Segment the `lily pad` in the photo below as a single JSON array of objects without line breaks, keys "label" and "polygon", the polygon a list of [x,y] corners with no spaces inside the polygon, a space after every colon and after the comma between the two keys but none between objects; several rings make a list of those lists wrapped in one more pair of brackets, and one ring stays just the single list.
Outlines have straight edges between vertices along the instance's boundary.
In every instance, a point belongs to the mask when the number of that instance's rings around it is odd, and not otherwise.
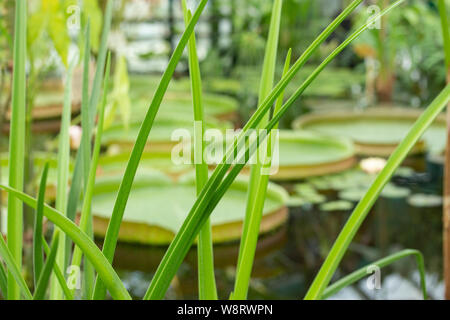
[{"label": "lily pad", "polygon": [[[319,134],[313,132],[284,130],[279,130],[278,148],[274,148],[274,152],[272,158],[272,167],[270,171],[270,179],[275,180],[292,180],[314,176],[318,176],[342,171],[347,169],[353,167],[355,163],[354,150],[352,143],[346,139],[336,138]],[[248,163],[256,163],[256,156],[254,156]],[[249,164],[243,170],[243,172],[249,173]],[[226,145],[231,145],[231,140],[229,139]],[[218,163],[208,163],[213,166]],[[223,157],[219,157],[220,162]],[[257,153],[261,155],[262,151]],[[215,158],[212,162],[217,161]],[[240,155],[244,151],[240,151]]]},{"label": "lily pad", "polygon": [[[176,178],[183,174],[184,174],[193,169],[193,165],[186,165],[182,164],[178,165],[174,164],[171,158],[171,154],[166,152],[143,152],[139,165],[139,170],[158,170],[163,172],[174,178]],[[109,152],[99,158],[98,174],[99,176],[106,175],[115,174],[123,172],[127,165],[130,156],[130,152],[124,152],[119,150],[119,153]]]},{"label": "lily pad", "polygon": [[[163,245],[169,244],[181,226],[196,198],[195,180],[192,174],[187,174],[177,181],[173,181],[164,174],[152,172],[154,173],[140,174],[136,177],[124,216],[119,235],[119,241]],[[238,177],[211,215],[211,219],[213,239],[215,243],[232,241],[240,238],[245,211],[245,206],[248,182],[248,177]],[[104,236],[112,211],[122,175],[101,177],[97,180],[93,202],[92,211],[94,215],[94,231],[97,236]],[[260,230],[262,234],[278,227],[287,221],[288,213],[285,206],[288,196],[282,187],[273,184],[269,184]]]},{"label": "lily pad", "polygon": [[[194,136],[194,120],[189,118],[182,114],[177,114],[161,114],[157,116],[149,136],[146,148],[147,151],[169,151],[180,142],[179,140],[173,141],[171,137],[174,132],[181,129],[190,134],[191,140]],[[133,147],[139,132],[141,126],[142,118],[138,121],[134,121],[127,126],[127,127],[122,123],[117,122],[104,130],[102,138],[102,143],[105,145],[120,145],[124,150],[129,150]],[[230,123],[226,122],[220,122],[214,119],[208,118],[206,125],[206,129],[215,129],[224,130],[232,127]]]},{"label": "lily pad", "polygon": [[[293,126],[296,129],[310,130],[335,136],[345,137],[353,140],[358,154],[376,156],[389,156],[406,135],[408,131],[420,115],[422,111],[402,108],[374,108],[359,112],[336,112],[320,113],[304,116],[294,121]],[[446,125],[445,118],[442,114],[426,132],[421,141],[419,141],[411,152],[413,154],[421,153],[427,150],[432,153],[441,153],[445,147],[446,139]]]},{"label": "lily pad", "polygon": [[339,172],[353,167],[355,163],[354,150],[352,143],[345,139],[341,139],[309,132],[294,132],[285,130],[280,132],[279,149],[279,166],[278,171],[270,177],[275,180],[289,180],[322,175]]}]

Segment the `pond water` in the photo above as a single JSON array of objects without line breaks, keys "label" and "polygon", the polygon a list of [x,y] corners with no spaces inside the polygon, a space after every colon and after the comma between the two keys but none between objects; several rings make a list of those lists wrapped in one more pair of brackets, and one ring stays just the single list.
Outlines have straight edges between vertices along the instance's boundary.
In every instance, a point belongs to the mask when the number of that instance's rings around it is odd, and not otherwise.
[{"label": "pond water", "polygon": [[[407,170],[408,174],[397,174],[392,181],[392,185],[408,192],[387,194],[378,200],[351,245],[335,275],[336,279],[396,251],[407,248],[419,249],[424,255],[427,278],[427,288],[431,299],[443,299],[442,268],[442,200],[440,196],[442,189],[442,166],[431,162],[422,157],[415,157],[404,163],[414,170]],[[294,205],[289,208],[290,218],[286,225],[260,238],[257,251],[248,299],[298,299],[303,297],[342,227],[348,218],[352,209],[345,206],[330,207],[325,211],[323,203],[334,203],[340,199],[339,192],[332,190],[319,190],[325,200],[321,203]],[[354,285],[341,291],[331,298],[346,299],[421,299],[418,269],[412,256],[381,270],[381,290],[368,290],[365,279]],[[135,299],[142,297],[167,247],[142,246],[127,244],[120,244],[117,249],[114,263]],[[239,243],[214,246],[217,288],[221,299],[227,299],[233,287]],[[197,299],[197,285],[196,252],[195,248],[190,251],[166,295],[167,299]],[[292,192],[295,190],[297,182],[283,185]]]}]

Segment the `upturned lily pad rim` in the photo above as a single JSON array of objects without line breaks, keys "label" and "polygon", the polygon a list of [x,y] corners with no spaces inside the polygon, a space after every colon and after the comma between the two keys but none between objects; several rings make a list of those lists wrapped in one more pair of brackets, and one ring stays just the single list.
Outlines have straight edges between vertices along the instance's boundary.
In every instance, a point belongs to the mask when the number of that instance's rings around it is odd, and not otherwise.
[{"label": "upturned lily pad rim", "polygon": [[[119,240],[123,242],[137,243],[153,245],[166,245],[170,243],[174,236],[173,231],[160,226],[140,222],[128,221],[125,216],[119,234]],[[278,203],[277,207],[269,212],[264,212],[260,230],[261,233],[266,233],[276,229],[285,223],[288,218],[288,211],[286,205],[288,198],[288,194],[282,187],[275,184],[270,184],[268,190],[267,197]],[[178,184],[178,185],[191,186],[195,190],[195,179],[194,172],[192,171],[180,177],[176,182],[165,174],[156,170],[144,172],[138,175],[134,181],[133,188],[143,188],[156,185],[167,186]],[[220,224],[213,224],[212,226],[214,243],[227,243],[240,239],[243,219]],[[106,175],[98,178],[95,191],[95,195],[116,191],[121,179],[121,175]],[[106,231],[109,219],[102,216],[97,215],[93,209],[94,221],[94,233],[99,237],[103,237]],[[235,181],[230,189],[241,191],[245,200],[246,191],[248,187],[248,177],[244,176],[239,176]]]},{"label": "upturned lily pad rim", "polygon": [[[307,165],[303,164],[293,165],[284,165],[280,164],[276,173],[270,175],[270,179],[274,181],[281,181],[296,180],[304,178],[341,172],[353,167],[356,163],[356,156],[354,145],[352,141],[346,138],[336,137],[310,131],[302,130],[279,130],[279,137],[280,145],[284,142],[298,142],[301,149],[301,143],[305,142],[321,144],[325,147],[329,146],[340,148],[342,151],[339,157],[335,157],[329,161],[324,160],[315,162]],[[249,174],[249,167],[247,164],[241,172],[244,174]],[[280,153],[280,159],[284,156]],[[211,169],[216,165],[210,165]]]},{"label": "upturned lily pad rim", "polygon": [[[336,111],[331,111],[316,112],[301,116],[292,122],[292,128],[295,130],[306,130],[315,131],[315,129],[310,127],[315,124],[322,123],[343,121],[356,120],[366,120],[381,121],[386,120],[393,121],[397,120],[401,121],[410,120],[412,125],[415,120],[421,115],[422,110],[402,107],[371,107],[366,109],[349,111],[350,110]],[[370,143],[356,139],[349,138],[354,142],[358,155],[366,155],[386,157],[390,155],[395,149],[400,141],[397,143]],[[411,155],[423,153],[427,150],[422,137],[410,153]],[[434,123],[438,125],[446,125],[445,113],[441,113],[436,119]]]}]

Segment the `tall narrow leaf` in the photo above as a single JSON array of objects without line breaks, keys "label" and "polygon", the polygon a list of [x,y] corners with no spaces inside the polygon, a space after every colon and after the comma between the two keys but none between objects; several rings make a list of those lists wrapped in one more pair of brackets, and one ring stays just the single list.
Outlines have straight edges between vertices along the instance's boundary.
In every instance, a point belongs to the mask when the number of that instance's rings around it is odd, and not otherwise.
[{"label": "tall narrow leaf", "polygon": [[44,264],[43,260],[44,260],[43,256],[44,252],[43,245],[43,211],[45,198],[45,194],[49,165],[47,161],[42,173],[39,190],[37,201],[37,206],[35,218],[33,237],[33,260],[34,276],[35,286],[37,286],[37,282],[39,278]]},{"label": "tall narrow leaf", "polygon": [[[12,96],[9,148],[9,164],[15,164],[10,166],[9,177],[9,185],[22,191],[24,179],[25,140],[26,98],[26,40],[27,18],[27,1],[16,1],[15,12],[14,56],[13,61],[13,73]],[[22,253],[23,211],[22,204],[19,199],[12,197],[8,197],[8,214],[7,225],[8,247],[18,267],[22,268]],[[19,285],[10,270],[8,273],[8,291],[7,295],[8,299],[20,299]]]},{"label": "tall narrow leaf", "polygon": [[[58,153],[57,158],[58,162],[57,175],[57,182],[56,201],[55,206],[58,211],[66,213],[67,203],[67,192],[69,177],[70,149],[70,142],[69,131],[71,116],[72,75],[77,59],[74,57],[67,71],[65,87],[63,109],[61,123],[61,127],[58,144]],[[56,277],[53,275],[51,286],[51,299],[62,299],[62,291]],[[56,258],[57,265],[63,270],[65,270],[66,258],[66,249],[64,245],[60,245],[58,248],[58,252]],[[59,237],[59,243],[64,244],[65,242],[65,234],[55,232],[54,235]]]},{"label": "tall narrow leaf", "polygon": [[[97,132],[94,144],[93,156],[91,161],[86,190],[83,200],[79,226],[83,232],[88,233],[89,222],[92,220],[91,210],[92,204],[92,200],[94,192],[96,175],[101,146],[101,141],[103,130],[104,118],[107,94],[108,94],[108,87],[110,68],[110,55],[108,55],[103,87],[103,95],[98,119]],[[72,259],[72,266],[80,267],[82,256],[82,252],[78,246],[75,246]]]},{"label": "tall narrow leaf", "polygon": [[[427,298],[427,294],[425,276],[425,270],[423,256],[419,251],[411,249],[405,249],[381,259],[374,262],[369,265],[372,266],[376,266],[382,268],[391,264],[397,261],[406,257],[413,256],[415,257],[420,276],[423,296],[425,301]],[[362,279],[368,275],[368,265],[355,271],[341,279],[337,281],[325,289],[323,294],[321,298],[326,299],[331,296],[332,296],[344,288]]]},{"label": "tall narrow leaf", "polygon": [[[53,208],[45,204],[44,209],[44,215],[69,237],[70,237],[75,244],[80,247],[86,257],[90,260],[98,274],[98,277],[103,281],[114,299],[122,299],[129,300],[131,298],[120,279],[109,262],[98,248],[96,244],[69,219],[60,212]],[[36,208],[37,204],[37,200],[16,189],[0,184],[0,188],[17,198],[32,208]],[[12,260],[6,254],[5,262]],[[0,241],[0,249],[2,249],[2,242],[3,238]],[[3,251],[0,251],[0,256],[3,256]]]},{"label": "tall narrow leaf", "polygon": [[[198,195],[208,179],[208,167],[204,159],[204,145],[203,140],[205,128],[204,113],[202,102],[202,89],[201,76],[196,46],[195,33],[193,32],[189,41],[189,66],[191,82],[191,89],[193,98],[194,118],[195,122],[201,124],[200,128],[195,127],[198,133],[195,137],[202,141],[194,141],[194,146],[196,177],[196,183],[197,193]],[[217,292],[214,274],[214,268],[213,251],[211,226],[209,218],[200,230],[199,234],[197,251],[198,253],[198,272],[199,298],[202,300],[208,300],[217,299]],[[184,0],[182,2],[185,24],[187,26],[191,18],[191,12],[187,8],[186,1]]]},{"label": "tall narrow leaf", "polygon": [[[67,300],[74,300],[74,297],[67,285],[66,280],[60,268],[54,262],[53,266],[53,270],[64,293],[66,301]],[[48,245],[45,239],[46,238],[42,238],[42,242],[44,251],[47,256],[51,255],[50,254],[51,249]]]},{"label": "tall narrow leaf", "polygon": [[360,201],[351,215],[335,242],[314,281],[307,293],[305,299],[320,299],[323,292],[330,281],[344,254],[356,233],[381,192],[383,188],[390,179],[395,171],[400,165],[428,127],[443,109],[450,100],[450,83],[443,90],[427,108],[411,128],[406,136],[390,157],[382,171],[378,175],[364,196]]},{"label": "tall narrow leaf", "polygon": [[[55,236],[50,251],[49,255],[47,257],[44,268],[40,274],[36,289],[33,298],[35,300],[40,300],[44,299],[48,286],[51,273],[55,264],[58,246],[59,241],[61,237]],[[59,229],[54,232],[59,233]]]},{"label": "tall narrow leaf", "polygon": [[[11,252],[8,248],[6,242],[0,234],[0,257],[5,263],[8,269],[8,285],[9,283],[9,277],[12,277],[19,289],[19,297],[16,299],[20,299],[20,293],[27,299],[32,299],[32,296],[22,275],[21,270],[18,266]],[[8,293],[10,292],[8,287]]]},{"label": "tall narrow leaf", "polygon": [[[260,224],[267,187],[268,177],[261,174],[263,166],[260,157],[257,157],[257,163],[252,165],[250,175],[250,182],[248,191],[245,217],[238,260],[235,289],[233,296],[236,299],[246,299],[247,293],[251,269],[257,242]],[[282,0],[275,0],[273,4],[272,13],[261,79],[259,95],[259,104],[270,94],[273,87],[277,57],[278,42],[281,19]],[[260,121],[258,128],[266,125],[269,114],[266,113],[265,117]]]},{"label": "tall narrow leaf", "polygon": [[[222,183],[223,178],[228,170],[237,148],[236,147],[228,149],[220,164],[216,168],[198,197],[181,227],[168,249],[162,260],[144,297],[146,299],[162,299],[180,265],[187,253],[199,231],[200,228],[225,192],[244,165],[236,165],[233,169],[237,169],[233,176],[229,175],[230,179],[223,184],[223,190],[218,190],[218,186]],[[258,108],[244,127],[242,131],[235,140],[235,145],[242,145],[246,132],[250,129],[254,129],[268,110],[295,75],[311,56],[318,47],[337,27],[363,0],[355,0],[330,24],[304,52],[275,87],[270,94]],[[294,101],[329,62],[328,59],[325,64],[321,66],[309,81],[303,83],[302,88],[297,89],[297,95],[293,99]],[[282,115],[292,104],[292,102],[285,104],[286,109],[281,108],[280,112],[278,113],[279,117],[274,117],[275,123],[277,123]],[[346,45],[364,30],[358,30],[345,45]],[[274,124],[269,123],[268,129],[274,128]],[[388,11],[384,11],[375,17],[375,19]],[[340,50],[330,57],[331,61],[337,54]],[[374,23],[372,18],[368,23]],[[402,0],[396,2],[397,6]]]},{"label": "tall narrow leaf", "polygon": [[[141,126],[128,162],[123,179],[120,185],[118,193],[106,234],[104,239],[103,252],[110,263],[113,258],[120,226],[126,205],[141,156],[144,150],[152,125],[170,81],[186,45],[201,14],[208,0],[202,0],[199,4],[190,22],[173,53],[168,65],[163,75]],[[103,299],[105,295],[105,288],[97,278],[94,294],[94,299]]]}]

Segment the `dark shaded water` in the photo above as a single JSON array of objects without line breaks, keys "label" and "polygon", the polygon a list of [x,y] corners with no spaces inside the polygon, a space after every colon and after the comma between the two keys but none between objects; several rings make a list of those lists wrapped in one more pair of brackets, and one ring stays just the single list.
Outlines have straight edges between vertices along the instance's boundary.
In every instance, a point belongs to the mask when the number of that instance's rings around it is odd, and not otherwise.
[{"label": "dark shaded water", "polygon": [[[411,248],[420,250],[424,254],[427,277],[427,284],[430,298],[439,299],[443,298],[442,273],[442,205],[439,196],[441,192],[442,167],[425,162],[423,158],[408,159],[410,166],[415,167],[415,173],[408,177],[394,177],[393,181],[395,185],[409,188],[413,194],[432,195],[418,204],[409,202],[406,198],[380,198],[361,227],[344,258],[335,276],[336,279],[400,249]],[[298,299],[303,297],[342,227],[350,215],[351,211],[339,211],[321,212],[317,206],[290,207],[290,218],[286,226],[260,238],[253,270],[249,299]],[[380,290],[368,290],[364,280],[348,289],[341,290],[334,298],[347,299],[421,299],[418,271],[413,257],[397,262],[381,271],[382,286]],[[147,247],[125,244],[119,244],[114,264],[134,297],[138,298],[143,296],[152,276],[166,249],[165,247]],[[217,286],[220,298],[227,299],[233,287],[239,242],[227,245],[218,245],[214,247]],[[196,253],[194,248],[187,256],[169,290],[166,297],[170,299],[197,299],[197,286]],[[324,192],[329,200],[336,199],[336,191]]]}]

